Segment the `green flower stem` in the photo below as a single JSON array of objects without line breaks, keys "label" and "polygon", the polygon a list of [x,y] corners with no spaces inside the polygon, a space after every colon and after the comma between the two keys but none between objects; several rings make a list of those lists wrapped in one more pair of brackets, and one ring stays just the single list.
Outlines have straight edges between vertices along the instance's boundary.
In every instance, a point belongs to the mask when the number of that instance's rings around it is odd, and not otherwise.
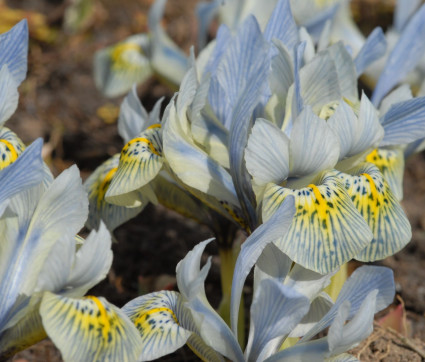
[{"label": "green flower stem", "polygon": [[[221,317],[225,320],[228,325],[230,325],[230,306],[232,282],[235,264],[238,255],[233,248],[219,248],[222,294],[222,299],[219,306],[218,311]],[[238,341],[242,348],[244,347],[245,341],[244,300],[242,295],[241,304],[239,309],[238,328]]]}]

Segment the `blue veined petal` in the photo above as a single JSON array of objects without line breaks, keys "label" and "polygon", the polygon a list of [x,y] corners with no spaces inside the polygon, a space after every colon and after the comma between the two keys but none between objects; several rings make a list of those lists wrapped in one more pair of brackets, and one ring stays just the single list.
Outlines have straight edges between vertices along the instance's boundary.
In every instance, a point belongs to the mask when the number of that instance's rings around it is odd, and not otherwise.
[{"label": "blue veined petal", "polygon": [[383,97],[416,66],[425,50],[425,39],[422,35],[425,31],[425,5],[422,5],[404,29],[398,41],[389,56],[385,67],[379,79],[372,96],[372,101],[375,106],[379,105]]},{"label": "blue veined petal", "polygon": [[286,236],[275,241],[276,245],[293,260],[306,268],[322,274],[330,273],[344,263],[351,259],[367,246],[372,238],[372,234],[369,227],[352,202],[342,183],[333,172],[321,174],[315,183],[298,190],[290,189],[271,184],[266,189],[263,201],[263,220],[268,220],[287,196],[291,195],[295,197],[296,214]]},{"label": "blue veined petal", "polygon": [[374,288],[366,297],[363,301],[358,311],[350,321],[345,324],[351,308],[351,303],[347,300],[340,306],[333,322],[329,328],[328,335],[328,341],[330,353],[332,355],[338,355],[345,352],[359,344],[363,340],[367,338],[373,331],[373,321],[376,308],[377,297],[379,290]]},{"label": "blue veined petal", "polygon": [[319,52],[324,50],[330,45],[331,39],[332,24],[331,20],[327,20],[321,33],[318,42],[317,47],[317,51]]},{"label": "blue veined petal", "polygon": [[267,244],[286,234],[295,212],[293,203],[293,199],[289,197],[268,220],[259,226],[247,239],[242,245],[240,253],[236,262],[232,283],[231,304],[231,308],[230,312],[231,318],[231,326],[235,335],[237,335],[237,321],[243,285],[251,269],[260,256]]},{"label": "blue veined petal", "polygon": [[0,172],[0,185],[3,185],[0,189],[0,204],[15,194],[38,184],[43,180],[43,164],[41,156],[42,140],[38,139],[28,147],[16,161]]},{"label": "blue veined petal", "polygon": [[401,206],[389,187],[382,175],[375,165],[364,163],[354,169],[348,174],[341,173],[338,175],[341,179],[356,208],[367,222],[373,234],[373,238],[369,245],[363,250],[355,255],[355,258],[362,261],[372,261],[379,260],[394,254],[406,245],[411,240],[411,226]]},{"label": "blue veined petal", "polygon": [[283,119],[284,121],[286,100],[290,86],[294,83],[294,71],[290,53],[288,51],[281,41],[274,41],[274,46],[278,53],[271,59],[271,70],[268,77],[269,84],[272,95],[265,109],[269,119],[273,120],[278,127],[282,127]]},{"label": "blue veined petal", "polygon": [[291,51],[299,41],[298,34],[298,29],[292,14],[289,0],[279,0],[270,18],[264,31],[264,37],[267,41],[271,42],[274,38],[278,39]]},{"label": "blue veined petal", "polygon": [[218,200],[239,208],[239,203],[230,174],[220,165],[215,161],[205,152],[197,146],[186,131],[189,129],[189,123],[186,117],[179,119],[176,114],[176,109],[174,103],[171,103],[169,110],[169,116],[164,126],[164,131],[163,135],[164,143],[164,154],[167,161],[171,168],[178,178],[186,185],[207,195],[210,195]]},{"label": "blue veined petal", "polygon": [[[221,58],[219,67],[216,73],[211,79],[211,86],[215,92],[210,93],[209,100],[213,110],[219,120],[229,129],[232,122],[232,114],[236,104],[243,90],[249,88],[253,82],[259,87],[265,79],[265,74],[268,69],[269,58],[266,56],[269,45],[263,38],[257,22],[252,15],[245,20],[235,36],[228,45]],[[261,90],[257,90],[258,94]]]},{"label": "blue veined petal", "polygon": [[366,161],[374,164],[381,172],[385,181],[387,182],[390,188],[395,196],[399,201],[403,199],[403,186],[404,164],[405,164],[404,159],[403,150],[400,148],[379,148],[374,150],[366,156]]},{"label": "blue veined petal", "polygon": [[197,328],[201,337],[209,346],[228,358],[234,361],[243,361],[243,355],[235,336],[227,325],[207,301],[205,293],[204,283],[211,265],[211,258],[209,258],[206,264],[200,270],[200,262],[202,254],[206,246],[212,239],[200,243],[191,251],[187,255],[177,266],[176,270],[177,276],[177,284],[181,293],[188,302],[188,306],[192,313]]},{"label": "blue veined petal", "polygon": [[401,33],[411,17],[413,16],[415,11],[420,7],[421,1],[419,0],[397,0],[394,13],[394,25],[397,31]]},{"label": "blue veined petal", "polygon": [[120,113],[118,121],[118,132],[125,142],[126,143],[135,138],[144,130],[148,127],[152,125],[160,122],[159,117],[159,113],[163,98],[159,99],[156,103],[152,111],[149,115],[141,103],[137,93],[136,85],[133,85],[132,89],[125,98],[120,108]]},{"label": "blue veined petal", "polygon": [[314,174],[324,170],[332,169],[338,161],[340,150],[339,142],[336,134],[327,124],[325,120],[315,115],[310,107],[306,106],[297,119],[295,119],[291,134],[289,145],[289,172],[291,177],[299,177]]},{"label": "blue veined petal", "polygon": [[149,294],[136,298],[125,305],[122,310],[135,325],[141,337],[142,354],[140,360],[151,360],[156,359],[173,352],[183,346],[191,334],[189,330],[185,328],[185,324],[192,324],[184,319],[191,317],[190,313],[184,311],[185,308],[181,297],[177,292],[162,291]]},{"label": "blue veined petal", "polygon": [[277,280],[267,279],[261,282],[258,288],[255,292],[250,312],[251,319],[250,326],[249,337],[245,353],[246,358],[250,360],[262,361],[277,350],[281,344],[283,340],[300,321],[308,311],[310,306],[310,300],[302,294],[287,286],[280,284]]},{"label": "blue veined petal", "polygon": [[123,206],[140,206],[141,201],[134,198],[134,193],[142,187],[149,186],[148,183],[154,179],[162,168],[164,161],[162,149],[162,128],[160,124],[154,124],[141,133],[135,138],[130,141],[123,147],[119,160],[119,164],[107,189],[105,196],[106,201]]},{"label": "blue veined petal", "polygon": [[354,60],[356,69],[357,76],[360,77],[367,68],[372,63],[385,55],[387,48],[387,42],[384,34],[381,28],[377,26],[367,38],[365,43],[362,47]]},{"label": "blue veined petal", "polygon": [[15,196],[15,201],[21,205],[28,199],[32,201],[39,200],[34,210],[30,209],[24,214],[18,214],[17,218],[9,220],[15,228],[5,235],[0,246],[2,261],[0,265],[0,295],[2,299],[0,306],[0,329],[4,328],[5,324],[13,318],[13,314],[9,313],[20,295],[31,295],[36,285],[38,276],[51,249],[56,241],[67,235],[75,235],[81,229],[87,217],[88,209],[87,196],[82,186],[78,168],[73,166],[58,176],[43,194],[43,185],[26,191],[20,199],[20,195]]},{"label": "blue veined petal", "polygon": [[425,97],[420,97],[397,103],[392,105],[388,111],[381,119],[381,123],[385,131],[385,135],[379,146],[403,145],[404,144],[410,143],[425,136]]},{"label": "blue veined petal", "polygon": [[334,5],[328,6],[325,10],[319,11],[317,15],[301,24],[307,29],[308,33],[313,37],[313,39],[317,42],[325,26],[328,21],[333,19],[338,9],[339,3]]},{"label": "blue veined petal", "polygon": [[198,21],[198,32],[197,39],[198,51],[204,48],[207,41],[208,29],[214,17],[218,12],[218,8],[220,5],[220,1],[217,0],[209,2],[202,2],[196,5],[196,13]]},{"label": "blue veined petal", "polygon": [[326,49],[323,53],[328,52],[334,62],[338,78],[339,87],[342,97],[346,98],[352,101],[357,101],[358,97],[357,83],[357,79],[355,75],[355,65],[350,54],[347,50],[342,41],[339,41]]},{"label": "blue veined petal", "polygon": [[133,84],[142,82],[148,78],[152,73],[149,56],[146,52],[152,41],[146,33],[132,36],[127,39],[112,46],[100,50],[95,54],[94,63],[94,75],[96,87],[107,97],[116,97],[124,94],[130,90]]},{"label": "blue veined petal", "polygon": [[19,94],[17,89],[19,84],[13,76],[8,69],[8,65],[4,64],[1,68],[0,73],[0,127],[4,124],[16,110],[18,104]]},{"label": "blue veined petal", "polygon": [[[233,38],[231,32],[228,27],[223,24],[219,28],[217,32],[215,44],[213,51],[209,58],[204,70],[203,76],[209,73],[213,76],[215,75],[218,69],[218,65],[220,64],[221,60]],[[208,98],[211,105],[216,104],[211,100],[214,98]]]},{"label": "blue veined petal", "polygon": [[9,31],[0,35],[0,67],[2,67],[6,64],[10,73],[11,73],[18,85],[26,78],[27,68],[28,42],[28,25],[26,20],[22,20]]},{"label": "blue veined petal", "polygon": [[257,119],[249,137],[245,153],[245,161],[247,169],[253,178],[254,183],[263,187],[270,182],[281,184],[289,176],[289,141],[285,134],[276,126],[270,122],[264,119]]},{"label": "blue veined petal", "polygon": [[61,352],[64,360],[87,361],[97,361],[101,360],[130,362],[138,360],[143,352],[141,338],[135,326],[121,310],[108,302],[102,297],[97,298],[91,296],[80,299],[67,298],[46,292],[41,303],[40,312],[45,330],[55,345]]},{"label": "blue veined petal", "polygon": [[14,162],[15,162],[25,149],[25,145],[21,140],[14,132],[9,129],[5,127],[0,127],[0,170],[4,169]]},{"label": "blue veined petal", "polygon": [[89,217],[85,225],[90,229],[98,229],[102,220],[106,224],[109,230],[113,230],[120,225],[139,214],[143,209],[147,203],[146,201],[141,207],[128,208],[124,206],[120,206],[109,203],[105,201],[105,195],[117,170],[119,163],[120,154],[117,154],[103,163],[95,170],[85,182],[84,186],[88,194],[89,200]]},{"label": "blue veined petal", "polygon": [[339,142],[341,149],[339,157],[339,161],[348,158],[360,155],[378,145],[384,135],[384,130],[380,123],[376,110],[365,95],[363,93],[358,116],[345,101],[341,101],[337,107],[335,113],[329,118],[327,123],[338,136]]},{"label": "blue veined petal", "polygon": [[303,42],[298,44],[294,51],[294,95],[291,106],[292,118],[292,123],[296,119],[303,109],[304,107],[304,103],[303,98],[301,94],[302,89],[301,86],[300,74],[300,70],[303,64],[303,59],[304,53],[306,46],[307,42]]},{"label": "blue veined petal", "polygon": [[389,93],[388,95],[384,97],[380,105],[379,109],[379,113],[382,118],[390,109],[394,104],[412,99],[413,97],[412,92],[410,88],[410,85],[406,84],[402,84]]},{"label": "blue veined petal", "polygon": [[[303,101],[304,105],[311,107],[314,113],[319,114],[322,108],[326,105],[332,102],[339,101],[342,96],[340,88],[337,70],[334,62],[329,53],[325,52],[314,57],[312,61],[301,68],[299,72],[300,80],[301,97]],[[286,104],[286,109],[285,120],[282,129],[286,131],[289,121],[291,118],[291,112],[287,111],[292,107],[295,90],[295,84],[289,88]],[[292,120],[296,119],[292,116]]]},{"label": "blue veined petal", "polygon": [[343,286],[339,295],[334,305],[322,320],[318,323],[303,337],[301,341],[305,341],[309,340],[332,323],[340,307],[346,301],[350,301],[351,307],[347,319],[352,319],[359,310],[364,299],[374,290],[379,290],[376,299],[375,313],[387,307],[393,300],[395,292],[393,273],[389,268],[373,266],[363,266],[355,270]]}]

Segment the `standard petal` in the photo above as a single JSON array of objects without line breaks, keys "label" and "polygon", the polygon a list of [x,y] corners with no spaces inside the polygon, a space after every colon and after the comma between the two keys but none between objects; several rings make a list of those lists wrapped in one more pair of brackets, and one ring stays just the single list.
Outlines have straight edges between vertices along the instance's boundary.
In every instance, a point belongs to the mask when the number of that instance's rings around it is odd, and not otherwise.
[{"label": "standard petal", "polygon": [[142,353],[142,347],[141,338],[135,326],[121,310],[108,302],[104,299],[90,296],[82,299],[67,298],[46,292],[41,303],[40,312],[45,330],[56,346],[60,351],[65,361],[95,361],[99,360],[120,361],[136,361]]},{"label": "standard petal", "polygon": [[323,174],[317,182],[299,190],[290,189],[271,184],[267,187],[263,201],[263,220],[268,220],[278,207],[288,195],[294,195],[296,213],[287,235],[274,243],[293,260],[306,268],[322,274],[328,274],[352,258],[367,246],[372,238],[372,234],[366,222],[355,207],[340,180],[332,172]]},{"label": "standard petal", "polygon": [[290,171],[290,176],[296,177],[305,176],[333,168],[338,160],[340,149],[339,141],[334,131],[327,125],[326,121],[320,118],[314,114],[310,107],[305,107],[299,116],[295,121],[291,132],[290,143],[290,159],[289,163]]},{"label": "standard petal", "polygon": [[245,150],[245,158],[246,166],[254,181],[257,185],[264,186],[270,182],[280,184],[287,179],[289,172],[289,141],[285,134],[276,126],[270,122],[264,119],[257,119],[252,130],[248,140],[247,146]]},{"label": "standard petal", "polygon": [[262,361],[277,350],[285,338],[309,310],[310,300],[302,294],[287,286],[280,284],[277,280],[269,279],[261,282],[257,291],[255,292],[250,313],[251,317],[249,338],[245,353],[246,358],[253,361]]},{"label": "standard petal", "polygon": [[421,0],[413,0],[403,1],[397,0],[396,4],[394,16],[394,24],[397,31],[401,33],[403,29],[416,10],[417,10],[421,3]]},{"label": "standard petal", "polygon": [[350,174],[346,174],[340,173],[339,176],[343,182],[346,189],[357,209],[367,222],[373,234],[373,238],[370,244],[363,250],[355,256],[357,260],[370,261],[379,260],[394,254],[406,245],[411,240],[411,226],[401,206],[389,187],[379,170],[373,165],[368,163],[364,163],[351,171]]},{"label": "standard petal", "polygon": [[139,207],[127,208],[129,207],[115,205],[105,201],[105,195],[117,170],[119,163],[120,154],[117,154],[103,163],[94,171],[84,183],[84,187],[88,193],[89,201],[89,217],[85,225],[90,229],[98,229],[102,220],[106,224],[109,230],[113,230],[120,225],[139,214],[148,202],[146,200],[143,205]]},{"label": "standard petal", "polygon": [[381,117],[387,113],[392,106],[393,105],[399,102],[403,102],[409,100],[413,98],[412,92],[410,88],[410,85],[406,84],[402,84],[389,93],[388,95],[384,97],[379,108],[379,112]]},{"label": "standard petal", "polygon": [[145,186],[156,177],[163,165],[164,161],[162,150],[162,129],[160,124],[156,124],[149,127],[138,136],[127,143],[123,148],[120,155],[119,164],[107,190],[105,196],[106,201],[119,205],[140,206],[140,201],[132,205],[127,203],[128,194],[133,195],[135,191]]}]

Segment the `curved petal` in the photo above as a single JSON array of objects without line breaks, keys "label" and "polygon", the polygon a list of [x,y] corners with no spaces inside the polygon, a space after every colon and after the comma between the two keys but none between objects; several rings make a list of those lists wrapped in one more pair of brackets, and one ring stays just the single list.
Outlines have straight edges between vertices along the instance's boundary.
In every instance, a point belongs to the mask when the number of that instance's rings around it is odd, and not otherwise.
[{"label": "curved petal", "polygon": [[245,160],[247,169],[253,178],[253,180],[257,185],[264,186],[270,182],[281,184],[288,177],[289,171],[289,141],[285,134],[276,126],[270,122],[264,119],[257,119],[252,130],[248,140],[247,146],[245,150]]},{"label": "curved petal", "polygon": [[406,84],[402,84],[389,93],[388,95],[384,97],[381,103],[379,108],[379,112],[381,117],[385,115],[394,104],[412,99],[413,97],[412,92],[410,88],[410,85]]},{"label": "curved petal", "polygon": [[[136,298],[125,305],[122,310],[129,318],[133,322],[140,334],[141,338],[142,351],[141,360],[151,360],[156,359],[173,352],[183,346],[187,341],[191,332],[185,328],[185,323],[191,323],[183,319],[179,312],[183,308],[183,303],[179,294],[175,292],[164,291],[149,294]],[[186,318],[191,315],[186,313]]]},{"label": "curved petal", "polygon": [[306,106],[294,123],[291,133],[289,148],[290,148],[290,176],[304,176],[317,173],[324,170],[332,169],[338,160],[340,149],[339,141],[334,131],[327,125],[326,121],[320,118],[314,114],[310,107]]},{"label": "curved petal", "polygon": [[251,269],[259,258],[262,252],[270,242],[274,241],[281,236],[286,234],[295,212],[294,208],[293,199],[290,197],[281,205],[270,219],[259,226],[246,240],[242,245],[241,250],[238,256],[236,263],[232,282],[231,301],[230,311],[231,319],[231,326],[235,335],[237,335],[237,322],[243,286],[248,275]]},{"label": "curved petal", "polygon": [[251,320],[249,338],[245,353],[249,360],[263,360],[278,349],[282,341],[301,320],[308,311],[310,306],[310,302],[308,298],[291,288],[281,284],[277,281],[272,279],[266,279],[261,282],[258,289],[255,293],[250,312]]},{"label": "curved petal", "polygon": [[375,313],[387,307],[393,300],[395,292],[395,288],[393,276],[393,272],[389,269],[384,267],[370,266],[363,266],[355,270],[343,286],[339,295],[335,303],[326,315],[303,337],[301,341],[305,341],[309,340],[321,331],[329,326],[332,322],[337,314],[340,307],[346,301],[350,301],[350,307],[348,315],[346,319],[352,319],[358,311],[366,297],[374,290],[379,290],[376,298]]},{"label": "curved petal", "polygon": [[141,338],[135,326],[121,310],[108,302],[104,298],[88,297],[81,299],[74,299],[59,296],[46,292],[43,297],[40,308],[43,325],[48,335],[61,352],[64,360],[89,361],[87,360],[136,361],[142,353],[142,347]]},{"label": "curved petal", "polygon": [[[122,203],[126,197],[126,194],[130,194],[139,189],[147,185],[150,181],[154,179],[161,169],[164,162],[162,151],[162,130],[161,125],[156,124],[149,127],[138,136],[127,143],[122,149],[118,167],[106,192],[105,197],[105,201],[121,205],[126,203]],[[131,206],[140,206],[137,203]]]},{"label": "curved petal", "polygon": [[357,209],[367,222],[373,234],[373,238],[370,244],[363,250],[355,256],[358,260],[368,261],[380,260],[397,252],[409,242],[411,238],[411,226],[401,206],[381,174],[377,168],[371,164],[365,163],[350,172],[352,176],[340,173],[339,176],[342,180],[347,191]]},{"label": "curved petal", "polygon": [[296,213],[287,235],[274,243],[293,260],[306,268],[322,274],[331,272],[352,258],[367,246],[372,238],[372,234],[365,220],[356,209],[342,183],[333,172],[323,174],[317,183],[298,190],[290,189],[271,184],[266,189],[263,201],[263,219],[267,221],[288,195],[294,195]]},{"label": "curved petal", "polygon": [[89,216],[86,225],[89,229],[98,229],[102,220],[106,224],[109,230],[113,230],[120,225],[139,214],[143,209],[147,202],[139,207],[130,208],[123,206],[114,205],[105,201],[105,195],[118,168],[120,155],[117,154],[103,163],[94,171],[84,183],[84,187],[88,194],[89,200]]}]

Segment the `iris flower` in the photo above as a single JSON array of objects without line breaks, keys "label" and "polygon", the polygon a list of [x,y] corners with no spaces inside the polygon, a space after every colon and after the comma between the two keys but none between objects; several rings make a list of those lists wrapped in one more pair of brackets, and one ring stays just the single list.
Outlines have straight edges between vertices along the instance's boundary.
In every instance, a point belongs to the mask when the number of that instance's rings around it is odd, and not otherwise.
[{"label": "iris flower", "polygon": [[134,35],[119,43],[98,51],[95,56],[94,65],[94,74],[96,86],[106,97],[114,97],[122,95],[128,92],[134,83],[141,83],[153,74],[157,74],[160,78],[174,86],[179,84],[185,72],[188,65],[187,57],[168,36],[162,27],[160,23],[164,10],[166,0],[156,0],[149,12],[149,33]]},{"label": "iris flower", "polygon": [[[211,259],[200,269],[202,252],[210,240],[198,244],[177,266],[177,282],[180,292],[161,291],[139,297],[125,305],[123,309],[139,330],[143,343],[143,352],[138,360],[152,360],[172,352],[186,343],[200,358],[211,361],[221,361],[225,358],[233,361],[288,360],[313,358],[324,360],[350,357],[344,353],[367,337],[373,329],[373,314],[384,308],[392,301],[394,294],[393,274],[389,269],[376,267],[363,267],[356,271],[347,282],[335,304],[322,290],[329,282],[331,275],[321,275],[305,269],[298,265],[292,267],[292,261],[270,242],[276,234],[286,232],[295,211],[293,201],[289,199],[278,211],[279,216],[259,227],[247,240],[245,250],[239,257],[233,284],[243,284],[244,280],[237,279],[238,272],[247,273],[256,262],[253,300],[250,308],[251,322],[248,343],[244,353],[237,341],[235,326],[231,330],[210,305],[205,294],[204,283],[211,264]],[[292,347],[279,351],[282,344],[288,336],[302,338]],[[329,326],[328,336],[315,340],[310,339]],[[237,309],[232,312],[233,327],[237,324]],[[237,304],[240,293],[233,296]],[[351,360],[357,360],[350,355]]]}]

